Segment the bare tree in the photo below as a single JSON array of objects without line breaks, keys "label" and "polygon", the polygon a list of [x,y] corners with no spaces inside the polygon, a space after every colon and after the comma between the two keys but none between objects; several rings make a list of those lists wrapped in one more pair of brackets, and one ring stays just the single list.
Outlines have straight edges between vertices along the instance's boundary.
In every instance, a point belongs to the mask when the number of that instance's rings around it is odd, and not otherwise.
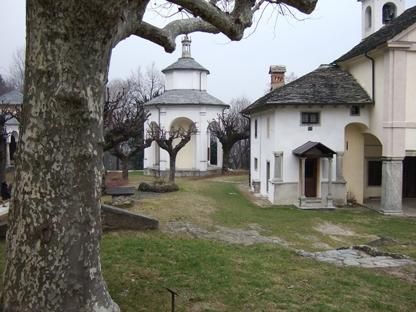
[{"label": "bare tree", "polygon": [[[118,306],[112,300],[102,276],[99,243],[101,235],[100,206],[100,194],[102,175],[103,110],[111,51],[119,42],[134,34],[162,46],[168,52],[175,50],[175,37],[197,31],[212,33],[222,33],[232,40],[240,40],[244,34],[244,30],[252,25],[253,15],[267,4],[288,5],[307,13],[314,9],[317,0],[237,0],[233,1],[201,0],[168,0],[175,10],[183,13],[172,17],[165,26],[160,28],[142,19],[150,4],[150,0],[133,0],[129,1],[113,0],[32,0],[26,2],[26,51],[24,95],[21,136],[16,167],[14,194],[8,220],[9,224],[6,263],[3,279],[2,305],[3,311],[77,311],[82,312],[91,311],[110,312],[119,311]],[[230,4],[225,10],[222,4]]]},{"label": "bare tree", "polygon": [[112,81],[107,90],[107,97],[104,106],[104,151],[107,151],[121,161],[122,165],[122,178],[128,180],[128,165],[130,160],[137,155],[143,156],[143,150],[151,143],[146,143],[144,139],[144,125],[150,115],[144,106],[144,103],[161,94],[163,87],[163,80],[160,73],[156,68],[153,63],[143,75],[139,67],[127,80]]},{"label": "bare tree", "polygon": [[9,75],[8,80],[10,85],[13,89],[23,93],[24,86],[25,66],[25,49],[21,48],[15,51],[12,62],[9,68]]},{"label": "bare tree", "polygon": [[144,150],[148,146],[144,139],[144,124],[150,115],[141,101],[136,98],[130,98],[124,93],[118,93],[114,99],[108,98],[105,103],[104,108],[104,150],[109,152],[122,161],[122,179],[128,180],[128,163],[131,158]]},{"label": "bare tree", "polygon": [[0,96],[4,94],[13,90],[13,89],[8,82],[9,81],[4,80],[3,76],[0,73]]},{"label": "bare tree", "polygon": [[222,172],[225,173],[230,166],[230,157],[232,149],[236,142],[248,139],[250,127],[248,120],[239,113],[243,107],[247,106],[249,103],[248,99],[241,98],[239,99],[233,100],[231,108],[222,112],[209,124],[208,129],[211,133],[213,135],[221,142],[223,151],[223,161]]},{"label": "bare tree", "polygon": [[157,125],[152,123],[150,127],[148,127],[147,134],[148,141],[155,141],[160,147],[168,152],[170,161],[169,182],[173,183],[175,182],[176,164],[176,158],[179,151],[191,140],[192,136],[197,133],[197,128],[194,122],[188,128],[178,127],[172,127],[169,131]]}]

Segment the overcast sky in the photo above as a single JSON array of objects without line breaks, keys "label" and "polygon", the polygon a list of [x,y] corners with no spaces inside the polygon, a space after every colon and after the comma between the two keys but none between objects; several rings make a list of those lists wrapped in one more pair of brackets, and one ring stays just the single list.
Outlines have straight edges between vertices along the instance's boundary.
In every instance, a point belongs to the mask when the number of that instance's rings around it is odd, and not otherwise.
[{"label": "overcast sky", "polygon": [[[253,100],[263,95],[269,82],[268,69],[271,64],[286,65],[288,73],[293,72],[298,76],[305,74],[323,64],[331,62],[346,52],[361,40],[361,3],[354,0],[319,0],[317,8],[314,13],[308,16],[297,14],[299,20],[286,16],[272,15],[271,9],[265,13],[255,29],[246,30],[246,38],[239,42],[231,42],[221,35],[199,34],[192,34],[192,56],[211,72],[208,83],[208,92],[226,102],[236,97],[245,96]],[[117,45],[113,52],[110,68],[110,79],[126,77],[139,66],[145,68],[154,62],[157,68],[162,69],[174,62],[181,54],[180,38],[177,39],[177,50],[171,54],[166,54],[161,47],[137,37],[131,37]],[[13,53],[24,45],[25,31],[25,0],[0,0],[0,73],[6,76],[12,59]],[[416,5],[416,0],[406,0],[407,8]]]}]

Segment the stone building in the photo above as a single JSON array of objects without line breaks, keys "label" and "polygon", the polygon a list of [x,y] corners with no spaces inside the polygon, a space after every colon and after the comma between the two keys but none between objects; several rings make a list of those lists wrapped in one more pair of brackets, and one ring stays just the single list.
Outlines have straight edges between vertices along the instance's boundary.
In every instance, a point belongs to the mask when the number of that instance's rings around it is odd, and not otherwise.
[{"label": "stone building", "polygon": [[[151,115],[144,133],[154,122],[162,128],[168,129],[181,127],[186,128],[195,122],[198,129],[197,133],[178,153],[176,161],[176,175],[196,176],[219,172],[222,166],[222,148],[217,139],[210,134],[207,128],[209,124],[220,113],[229,106],[207,92],[207,81],[209,70],[198,63],[191,55],[191,40],[186,35],[182,41],[182,57],[162,71],[165,75],[165,92],[145,104]],[[150,148],[145,149],[144,168],[146,174],[153,174],[157,172],[165,175],[169,170],[169,154],[159,147],[155,141]]]},{"label": "stone building", "polygon": [[277,204],[295,204],[301,208],[330,208],[335,203],[343,204],[348,199],[362,203],[375,198],[381,199],[381,211],[387,214],[402,214],[402,198],[416,196],[416,6],[404,11],[404,1],[362,0],[363,30],[363,40],[348,52],[333,62],[273,91],[256,101],[242,112],[251,117],[251,184],[253,189]]}]

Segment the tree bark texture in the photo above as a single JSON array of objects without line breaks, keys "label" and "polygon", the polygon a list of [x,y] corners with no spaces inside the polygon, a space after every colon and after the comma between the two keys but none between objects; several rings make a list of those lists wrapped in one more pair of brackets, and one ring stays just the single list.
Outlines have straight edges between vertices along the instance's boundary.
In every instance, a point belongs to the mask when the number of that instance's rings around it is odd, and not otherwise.
[{"label": "tree bark texture", "polygon": [[17,158],[17,168],[12,207],[9,213],[9,229],[7,237],[7,264],[5,269],[2,302],[3,311],[36,312],[56,311],[62,312],[119,311],[118,306],[111,299],[101,273],[99,243],[101,235],[100,202],[102,171],[102,113],[111,49],[111,33],[104,23],[111,18],[95,0],[78,6],[77,1],[55,0],[27,0],[27,37],[25,94],[21,137]]},{"label": "tree bark texture", "polygon": [[223,150],[223,160],[222,169],[222,173],[226,173],[229,167],[229,160],[231,148],[230,149],[229,145],[224,145],[222,146]]},{"label": "tree bark texture", "polygon": [[173,183],[175,182],[176,164],[176,158],[177,154],[175,153],[170,153],[169,158],[170,156],[170,163],[169,178],[169,182]]},{"label": "tree bark texture", "polygon": [[122,165],[122,179],[124,180],[128,180],[128,173],[129,159],[128,157],[124,157],[121,159]]}]

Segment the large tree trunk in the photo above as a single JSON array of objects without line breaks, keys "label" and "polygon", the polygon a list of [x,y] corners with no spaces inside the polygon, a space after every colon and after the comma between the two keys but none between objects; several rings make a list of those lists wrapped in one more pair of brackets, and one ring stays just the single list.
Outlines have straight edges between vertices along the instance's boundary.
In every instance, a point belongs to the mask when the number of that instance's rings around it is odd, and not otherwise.
[{"label": "large tree trunk", "polygon": [[122,179],[124,180],[128,180],[128,171],[129,159],[128,157],[124,157],[121,159],[122,165]]},{"label": "large tree trunk", "polygon": [[102,175],[102,112],[111,48],[111,36],[104,24],[110,17],[108,8],[101,8],[96,1],[77,1],[55,0],[27,0],[27,27],[26,75],[22,133],[16,159],[17,167],[13,201],[9,216],[9,229],[7,237],[7,261],[4,277],[4,287],[2,297],[3,311],[35,312],[48,311],[65,312],[120,311],[109,295],[101,272],[99,243],[101,235],[100,212],[100,190]]},{"label": "large tree trunk", "polygon": [[228,145],[223,144],[222,149],[223,147],[223,157],[222,172],[223,174],[227,172],[229,165],[230,149]]},{"label": "large tree trunk", "polygon": [[175,182],[176,164],[176,154],[172,154],[174,153],[170,154],[170,165],[169,178],[169,182],[173,183]]}]

